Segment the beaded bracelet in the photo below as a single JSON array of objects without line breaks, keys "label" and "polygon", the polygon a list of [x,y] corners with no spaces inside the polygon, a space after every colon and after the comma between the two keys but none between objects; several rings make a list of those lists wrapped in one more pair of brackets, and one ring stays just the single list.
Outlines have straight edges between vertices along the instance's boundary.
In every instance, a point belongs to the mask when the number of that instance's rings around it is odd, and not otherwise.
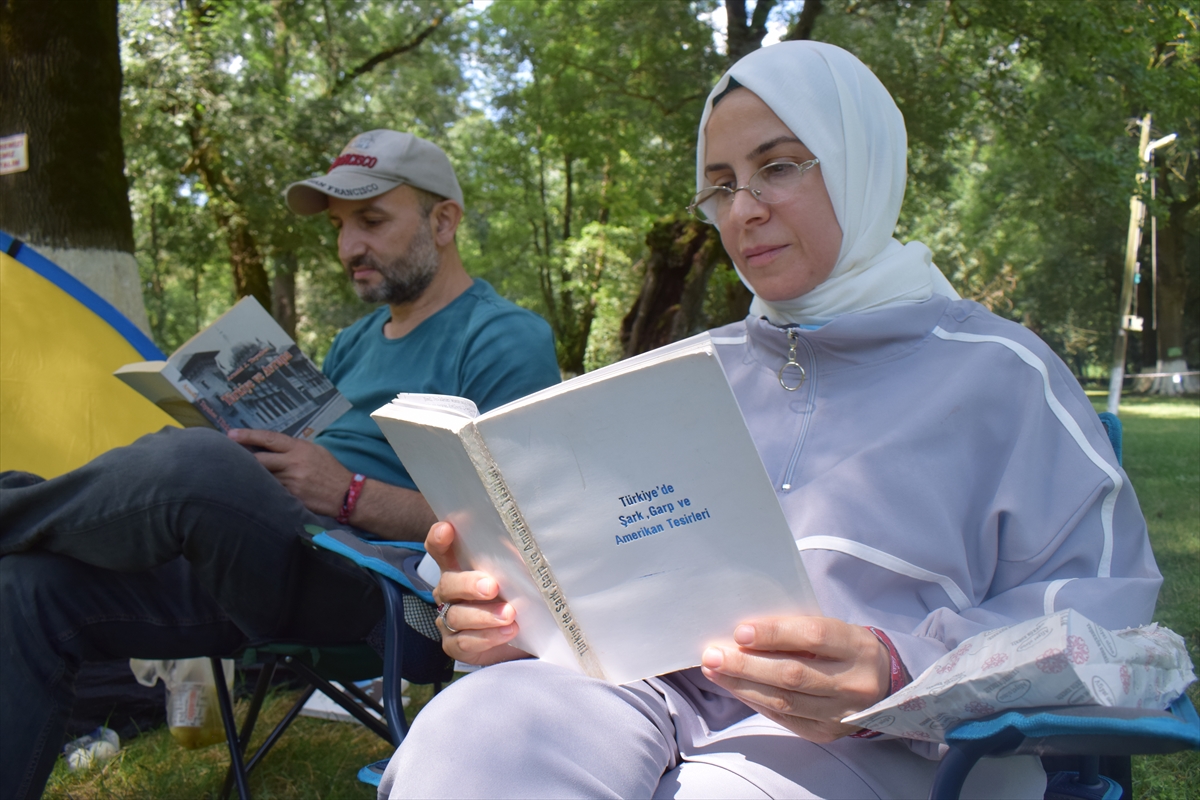
[{"label": "beaded bracelet", "polygon": [[336,518],[337,522],[341,524],[349,524],[350,518],[356,506],[362,491],[364,483],[366,479],[363,474],[356,473],[353,477],[343,499],[341,509]]},{"label": "beaded bracelet", "polygon": [[[881,630],[872,626],[865,626],[885,647],[888,651],[890,671],[889,689],[886,696],[890,696],[909,683],[910,679],[894,645],[888,636]],[[850,738],[863,739],[869,739],[881,736],[882,732],[864,729],[850,735]]]}]

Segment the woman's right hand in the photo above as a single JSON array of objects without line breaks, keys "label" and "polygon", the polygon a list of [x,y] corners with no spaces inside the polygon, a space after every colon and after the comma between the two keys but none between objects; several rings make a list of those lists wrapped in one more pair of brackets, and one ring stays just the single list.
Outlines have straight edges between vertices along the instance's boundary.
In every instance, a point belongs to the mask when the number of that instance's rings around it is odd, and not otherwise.
[{"label": "woman's right hand", "polygon": [[425,542],[426,550],[441,568],[441,577],[433,592],[435,601],[449,605],[444,617],[437,620],[444,651],[457,660],[469,664],[486,665],[529,657],[528,653],[508,644],[517,634],[516,612],[512,605],[498,598],[499,587],[495,579],[483,572],[462,570],[453,551],[454,527],[446,522],[438,522],[431,527]]}]

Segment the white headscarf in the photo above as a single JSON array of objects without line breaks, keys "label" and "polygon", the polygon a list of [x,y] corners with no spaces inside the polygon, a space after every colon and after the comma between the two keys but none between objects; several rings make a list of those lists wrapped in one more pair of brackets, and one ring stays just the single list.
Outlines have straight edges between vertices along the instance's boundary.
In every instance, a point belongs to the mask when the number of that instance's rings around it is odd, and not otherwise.
[{"label": "white headscarf", "polygon": [[728,87],[730,77],[759,97],[820,161],[820,169],[843,235],[838,259],[829,277],[808,293],[788,300],[768,302],[756,296],[749,311],[777,323],[822,324],[841,314],[897,303],[924,301],[936,293],[958,299],[958,295],[932,261],[931,251],[918,241],[903,245],[892,237],[905,191],[907,138],[902,114],[876,76],[852,54],[835,46],[815,41],[784,42],[755,51],[734,64],[709,95],[700,123],[697,146],[697,190],[704,188],[705,130],[714,99]]}]

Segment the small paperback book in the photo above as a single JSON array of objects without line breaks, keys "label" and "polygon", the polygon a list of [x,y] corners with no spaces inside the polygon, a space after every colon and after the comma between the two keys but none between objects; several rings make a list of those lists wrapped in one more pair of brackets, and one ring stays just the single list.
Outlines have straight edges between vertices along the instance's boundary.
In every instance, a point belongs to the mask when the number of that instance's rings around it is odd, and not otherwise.
[{"label": "small paperback book", "polygon": [[456,526],[459,561],[496,576],[503,596],[516,608],[519,633],[514,645],[545,660],[620,684],[697,665],[706,644],[731,641],[737,623],[766,616],[820,613],[789,528],[708,335],[704,334],[584,375],[481,414],[469,400],[434,395],[402,395],[372,414],[438,517]]},{"label": "small paperback book", "polygon": [[226,431],[236,427],[270,430],[306,440],[313,437],[352,406],[254,298],[247,297],[179,348],[167,361],[151,361],[128,364],[113,374],[187,427],[207,426]]}]

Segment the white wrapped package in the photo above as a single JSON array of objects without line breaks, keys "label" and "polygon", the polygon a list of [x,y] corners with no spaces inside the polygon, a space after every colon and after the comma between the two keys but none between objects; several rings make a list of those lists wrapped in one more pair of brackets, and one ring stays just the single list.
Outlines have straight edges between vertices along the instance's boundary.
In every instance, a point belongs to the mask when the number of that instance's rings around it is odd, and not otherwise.
[{"label": "white wrapped package", "polygon": [[1156,624],[1112,632],[1092,622],[1071,609],[1004,628],[987,631],[969,639],[932,665],[909,685],[870,708],[845,718],[843,722],[907,738],[943,743],[945,731],[966,720],[981,718],[1010,709],[1078,705],[1162,709],[1179,697],[1196,678],[1184,641],[1175,633]]}]

